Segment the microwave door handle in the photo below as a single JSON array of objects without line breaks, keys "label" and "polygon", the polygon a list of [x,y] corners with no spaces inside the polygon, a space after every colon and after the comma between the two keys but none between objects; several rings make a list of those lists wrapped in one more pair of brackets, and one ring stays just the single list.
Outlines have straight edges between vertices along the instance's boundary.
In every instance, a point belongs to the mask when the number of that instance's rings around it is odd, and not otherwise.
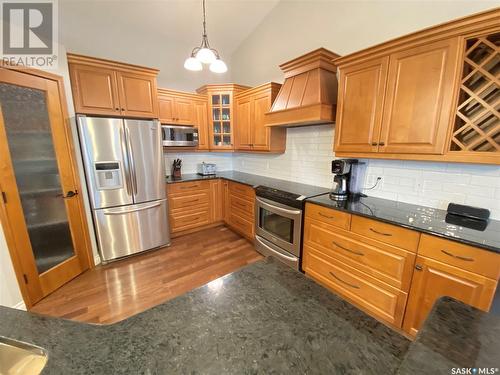
[{"label": "microwave door handle", "polygon": [[256,201],[263,207],[269,210],[272,210],[278,213],[282,213],[288,215],[300,215],[302,211],[298,210],[291,210],[280,207],[273,205],[270,204],[264,201],[258,197],[256,197]]},{"label": "microwave door handle", "polygon": [[128,155],[123,126],[120,126],[119,134],[121,150],[122,151],[122,155],[124,171],[126,182],[126,187],[127,193],[129,196],[133,194],[132,189],[131,182],[130,167],[127,154]]},{"label": "microwave door handle", "polygon": [[130,139],[130,133],[129,129],[127,128],[125,124],[126,140],[130,163],[130,172],[133,189],[133,194],[136,195],[138,190],[137,189],[137,181],[135,167],[135,163],[133,150],[132,145]]}]

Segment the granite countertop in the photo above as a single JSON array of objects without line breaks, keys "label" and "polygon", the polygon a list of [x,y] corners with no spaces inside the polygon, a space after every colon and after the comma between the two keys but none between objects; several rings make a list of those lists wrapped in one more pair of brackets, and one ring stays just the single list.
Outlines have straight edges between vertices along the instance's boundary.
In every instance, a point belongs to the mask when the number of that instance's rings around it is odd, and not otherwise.
[{"label": "granite countertop", "polygon": [[304,184],[252,174],[236,171],[219,171],[216,175],[210,176],[204,176],[196,174],[183,174],[180,179],[174,179],[170,176],[166,176],[166,183],[173,183],[211,179],[216,179],[220,178],[248,185],[254,188],[259,186],[263,186],[300,195],[306,193],[309,197],[321,194],[324,194],[330,190],[327,188]]},{"label": "granite countertop", "polygon": [[267,258],[121,322],[110,325],[93,325],[39,315],[0,306],[0,335],[41,346],[48,351],[49,358],[43,374],[151,374],[184,373],[223,374],[229,373],[366,374],[383,374],[450,373],[450,367],[498,367],[498,354],[500,350],[500,317],[482,312],[449,298],[442,298],[435,305],[414,343],[383,325],[303,275],[272,259]]},{"label": "granite countertop", "polygon": [[416,230],[421,232],[428,233],[448,239],[478,247],[495,252],[500,253],[500,221],[494,220],[489,220],[487,227],[483,230],[478,230],[472,229],[459,225],[450,223],[446,221],[446,211],[438,209],[378,198],[370,197],[365,197],[355,201],[336,202],[330,199],[328,194],[307,199],[306,201],[335,209],[405,227]]},{"label": "granite countertop", "polygon": [[[398,371],[402,375],[427,374],[451,374],[453,368],[483,368],[494,369],[486,374],[499,373],[500,361],[500,315],[486,313],[448,297],[444,297],[436,303],[434,307],[416,339],[411,345]],[[480,370],[469,373],[478,374]]]},{"label": "granite countertop", "polygon": [[269,257],[179,297],[116,324],[100,326],[47,317],[0,306],[0,335],[38,345],[48,350],[49,360],[42,374],[143,374],[198,373],[208,374],[279,373],[315,374],[336,373],[388,374],[397,371],[410,345],[410,341],[367,315],[303,275]]}]

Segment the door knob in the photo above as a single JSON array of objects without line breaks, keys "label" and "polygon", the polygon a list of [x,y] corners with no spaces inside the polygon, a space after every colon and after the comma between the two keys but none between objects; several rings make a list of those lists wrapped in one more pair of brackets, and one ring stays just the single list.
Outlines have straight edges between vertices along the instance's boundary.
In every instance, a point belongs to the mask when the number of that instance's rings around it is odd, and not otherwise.
[{"label": "door knob", "polygon": [[70,198],[75,196],[79,193],[75,190],[76,191],[71,191],[71,190],[67,192],[65,196],[62,197],[65,198]]}]

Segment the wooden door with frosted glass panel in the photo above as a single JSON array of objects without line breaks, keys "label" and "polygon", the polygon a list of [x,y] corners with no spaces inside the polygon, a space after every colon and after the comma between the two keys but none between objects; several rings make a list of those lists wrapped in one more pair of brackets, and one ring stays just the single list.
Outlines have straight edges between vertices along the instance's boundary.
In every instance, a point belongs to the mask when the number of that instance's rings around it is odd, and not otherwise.
[{"label": "wooden door with frosted glass panel", "polygon": [[69,126],[65,120],[64,94],[60,77],[34,72],[30,74],[0,67],[0,182],[4,198],[0,203],[0,217],[18,280],[27,306],[29,307],[90,267],[91,254],[82,198],[79,194],[80,184],[72,151],[72,144]]}]

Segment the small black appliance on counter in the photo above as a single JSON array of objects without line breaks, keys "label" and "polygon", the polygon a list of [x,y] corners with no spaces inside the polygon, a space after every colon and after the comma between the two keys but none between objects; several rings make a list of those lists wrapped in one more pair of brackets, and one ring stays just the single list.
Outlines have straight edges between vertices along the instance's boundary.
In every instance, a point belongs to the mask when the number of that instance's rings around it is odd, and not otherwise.
[{"label": "small black appliance on counter", "polygon": [[334,175],[332,191],[330,193],[330,199],[337,201],[344,201],[350,198],[354,198],[362,196],[362,186],[364,178],[364,174],[366,169],[366,164],[358,161],[357,159],[337,159],[332,161],[332,172]]}]

